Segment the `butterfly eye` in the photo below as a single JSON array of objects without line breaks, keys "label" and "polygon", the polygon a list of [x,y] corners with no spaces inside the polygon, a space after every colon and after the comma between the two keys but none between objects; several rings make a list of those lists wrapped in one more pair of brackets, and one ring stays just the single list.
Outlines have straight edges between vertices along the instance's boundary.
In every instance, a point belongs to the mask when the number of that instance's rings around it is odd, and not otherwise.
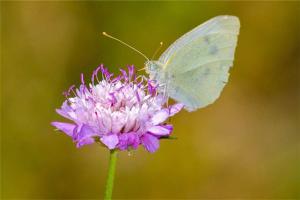
[{"label": "butterfly eye", "polygon": [[148,65],[148,70],[151,71],[153,70],[153,65],[149,64],[151,65]]},{"label": "butterfly eye", "polygon": [[151,66],[150,64],[150,70],[153,71],[157,70],[158,66],[156,64],[152,64]]}]

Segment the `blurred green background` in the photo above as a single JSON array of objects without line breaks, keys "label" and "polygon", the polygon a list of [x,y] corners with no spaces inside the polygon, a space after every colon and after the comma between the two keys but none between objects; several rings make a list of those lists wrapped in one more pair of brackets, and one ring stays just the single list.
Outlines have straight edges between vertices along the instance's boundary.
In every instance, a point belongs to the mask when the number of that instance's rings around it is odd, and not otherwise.
[{"label": "blurred green background", "polygon": [[3,199],[27,199],[102,198],[108,164],[108,151],[96,144],[77,149],[69,137],[56,131],[49,125],[52,120],[64,120],[55,113],[55,108],[59,108],[64,99],[62,92],[74,83],[79,84],[81,71],[88,77],[99,63],[103,63],[115,72],[128,64],[135,64],[139,69],[143,67],[144,59],[129,49],[107,38],[101,37],[101,32],[105,31],[129,43],[150,57],[162,40],[165,44],[164,49],[180,36],[199,24],[217,15],[227,14],[239,16],[241,23],[241,29],[234,67],[232,68],[230,80],[218,101],[209,107],[190,113],[184,111],[172,118],[175,129],[174,134],[179,140],[161,141],[161,147],[157,153],[151,155],[141,148],[130,156],[125,151],[119,154],[114,194],[115,198],[129,199],[182,198],[300,198],[300,117],[300,70],[300,2],[228,2],[218,1],[214,2],[41,2],[1,2],[1,167],[1,194]]}]

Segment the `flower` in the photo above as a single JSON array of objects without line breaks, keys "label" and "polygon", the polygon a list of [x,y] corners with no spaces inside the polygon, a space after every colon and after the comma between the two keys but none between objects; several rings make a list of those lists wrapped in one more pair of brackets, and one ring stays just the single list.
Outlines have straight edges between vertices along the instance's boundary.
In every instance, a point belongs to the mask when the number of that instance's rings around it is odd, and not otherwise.
[{"label": "flower", "polygon": [[[158,93],[157,86],[154,81],[148,80],[142,76],[136,76],[134,66],[129,66],[127,71],[121,69],[121,74],[115,78],[102,64],[92,74],[91,82],[88,86],[84,80],[83,74],[81,74],[81,83],[80,87],[76,89],[74,85],[70,87],[68,91],[64,92],[66,99],[61,108],[56,110],[58,114],[72,121],[72,123],[58,122],[52,122],[52,125],[72,138],[78,148],[84,145],[91,144],[98,141],[103,143],[110,150],[115,149],[124,150],[137,149],[139,145],[143,145],[151,153],[156,151],[159,147],[159,139],[167,137],[170,135],[173,129],[172,125],[163,123],[169,118],[181,110],[183,105],[179,103],[169,106],[165,106],[166,100],[163,94]],[[97,79],[99,70],[102,74],[102,80]]]}]

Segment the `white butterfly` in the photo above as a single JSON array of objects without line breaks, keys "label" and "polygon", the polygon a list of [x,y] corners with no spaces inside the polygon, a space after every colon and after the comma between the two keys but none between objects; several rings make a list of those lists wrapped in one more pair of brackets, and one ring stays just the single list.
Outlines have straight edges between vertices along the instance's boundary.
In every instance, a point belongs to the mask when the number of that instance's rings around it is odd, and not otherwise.
[{"label": "white butterfly", "polygon": [[[239,19],[234,16],[217,16],[198,26],[189,32],[185,34],[172,44],[160,57],[157,61],[151,61],[147,59],[145,70],[150,75],[150,79],[156,80],[159,85],[163,85],[166,94],[178,102],[183,103],[188,111],[193,111],[206,106],[214,102],[219,96],[228,80],[229,75],[228,71],[233,64],[235,50],[237,43],[237,37],[239,33],[240,25]],[[139,52],[141,54],[147,58],[145,55]],[[131,48],[138,51],[126,44]]]}]

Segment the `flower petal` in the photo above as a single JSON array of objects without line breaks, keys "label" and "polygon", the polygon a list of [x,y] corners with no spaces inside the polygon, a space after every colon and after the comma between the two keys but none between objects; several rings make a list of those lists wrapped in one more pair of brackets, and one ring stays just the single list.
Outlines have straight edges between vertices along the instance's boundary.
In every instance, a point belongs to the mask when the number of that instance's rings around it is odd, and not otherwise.
[{"label": "flower petal", "polygon": [[119,142],[118,136],[114,134],[112,135],[107,135],[100,138],[100,139],[104,145],[105,144],[109,149],[114,149]]},{"label": "flower petal", "polygon": [[67,135],[72,137],[73,135],[73,131],[76,126],[76,125],[68,123],[56,122],[52,122],[51,124],[55,127],[61,131],[62,131],[67,134]]},{"label": "flower petal", "polygon": [[69,105],[68,106],[68,102],[66,99],[63,103],[63,104],[60,109],[56,109],[56,112],[60,115],[68,119],[73,120],[73,118],[69,115],[71,114],[68,114],[73,112]]},{"label": "flower petal", "polygon": [[153,125],[157,125],[165,121],[169,116],[169,111],[167,109],[163,109],[157,112],[152,116],[151,121]]},{"label": "flower petal", "polygon": [[77,144],[76,147],[79,148],[85,145],[94,143],[95,141],[94,136],[99,136],[95,130],[91,127],[85,124],[81,124],[76,126],[73,132],[73,139],[76,143]]},{"label": "flower petal", "polygon": [[141,137],[141,141],[146,150],[150,152],[150,153],[154,153],[159,147],[159,142],[158,138],[157,138],[154,136],[150,134],[145,134]]},{"label": "flower petal", "polygon": [[120,112],[113,112],[111,116],[112,120],[112,128],[111,132],[114,134],[116,134],[120,133],[121,129],[126,125],[126,115],[124,113]]},{"label": "flower petal", "polygon": [[169,107],[169,116],[172,116],[179,112],[184,106],[184,104],[180,103],[176,103],[178,104],[175,104]]},{"label": "flower petal", "polygon": [[98,135],[94,129],[93,131],[93,128],[85,124],[81,125],[80,125],[75,128],[77,129],[74,129],[74,133],[75,132],[73,136],[73,139],[77,141],[80,141],[87,138],[87,137],[98,136]]},{"label": "flower petal", "polygon": [[166,125],[162,125],[163,128],[164,126],[164,128],[169,130],[170,134],[173,130],[173,125],[167,124]]},{"label": "flower petal", "polygon": [[153,126],[148,129],[148,133],[149,132],[155,135],[160,136],[165,136],[170,134],[172,130],[173,129],[169,126],[171,125],[166,125],[168,126]]},{"label": "flower petal", "polygon": [[133,110],[129,111],[129,112],[127,116],[127,120],[123,131],[126,132],[128,132],[133,129],[136,123],[137,115],[138,117],[138,112],[137,108],[136,110],[131,109]]},{"label": "flower petal", "polygon": [[83,138],[79,141],[77,142],[76,147],[79,148],[85,145],[91,144],[95,142],[94,138],[90,137],[86,137],[84,138]]},{"label": "flower petal", "polygon": [[140,142],[139,138],[137,134],[133,132],[129,133],[125,133],[120,135],[119,138],[118,148],[121,150],[125,150],[129,148],[130,147],[134,148],[132,149],[137,149]]}]

